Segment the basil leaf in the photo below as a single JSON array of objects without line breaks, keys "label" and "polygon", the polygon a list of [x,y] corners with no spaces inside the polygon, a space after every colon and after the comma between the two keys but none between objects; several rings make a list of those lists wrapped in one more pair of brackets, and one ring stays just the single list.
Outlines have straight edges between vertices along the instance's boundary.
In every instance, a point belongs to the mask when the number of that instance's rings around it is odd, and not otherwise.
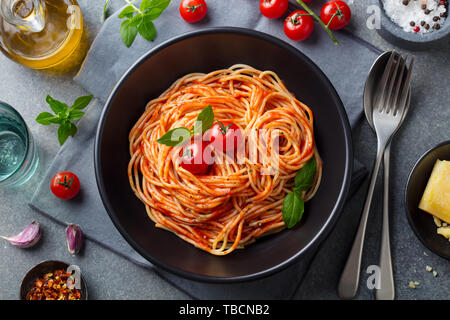
[{"label": "basil leaf", "polygon": [[65,143],[69,136],[73,136],[72,137],[76,134],[78,130],[76,126],[72,123],[68,121],[64,122],[63,122],[58,129],[58,140],[61,146],[62,145]]},{"label": "basil leaf", "polygon": [[143,11],[150,8],[151,6],[151,1],[149,0],[142,0],[140,7],[140,10]]},{"label": "basil leaf", "polygon": [[[170,2],[170,0],[151,0],[150,3],[151,4],[146,4],[146,8],[144,9],[157,8],[161,9],[161,11],[163,11],[169,6]],[[147,0],[146,2],[148,2]]]},{"label": "basil leaf", "polygon": [[70,122],[69,123],[69,135],[73,137],[77,133],[78,129],[77,129],[76,125]]},{"label": "basil leaf", "polygon": [[46,100],[53,112],[58,115],[62,114],[62,115],[70,108],[64,103],[54,99],[49,95],[47,95]]},{"label": "basil leaf", "polygon": [[137,13],[134,17],[129,20],[129,26],[136,27],[140,24],[141,24],[141,23],[143,19],[143,14]]},{"label": "basil leaf", "polygon": [[162,9],[158,8],[152,8],[145,11],[145,16],[146,18],[151,20],[155,20],[160,16],[163,11]]},{"label": "basil leaf", "polygon": [[158,143],[173,147],[178,145],[183,144],[189,140],[191,136],[191,132],[189,129],[182,127],[178,128],[177,128],[170,130],[158,139],[157,140]]},{"label": "basil leaf", "polygon": [[58,140],[61,146],[62,145],[63,145],[69,136],[70,136],[71,130],[70,122],[65,122],[61,124],[58,129]]},{"label": "basil leaf", "polygon": [[148,19],[145,18],[145,16],[144,15],[144,20],[142,22],[137,28],[140,35],[145,39],[149,41],[153,41],[156,36],[156,29],[152,21]]},{"label": "basil leaf", "polygon": [[295,192],[287,194],[283,201],[283,205],[282,212],[283,220],[288,228],[294,227],[301,219],[303,215],[304,211],[304,200]]},{"label": "basil leaf", "polygon": [[75,110],[77,109],[73,110],[70,110],[69,119],[70,120],[77,120],[81,118],[85,113],[79,110]]},{"label": "basil leaf", "polygon": [[44,125],[48,125],[58,123],[60,122],[60,118],[48,112],[42,112],[37,116],[36,121],[37,122],[40,124]]},{"label": "basil leaf", "polygon": [[71,108],[71,110],[81,110],[83,109],[89,104],[93,97],[93,95],[88,95],[90,96],[82,96],[76,99],[73,104]]},{"label": "basil leaf", "polygon": [[120,27],[120,32],[122,40],[127,47],[130,47],[136,37],[137,33],[137,27],[135,26],[130,25],[130,20],[126,20],[124,21],[123,21]]},{"label": "basil leaf", "polygon": [[135,9],[131,6],[127,6],[119,13],[118,17],[119,19],[128,18],[132,18],[135,11]]},{"label": "basil leaf", "polygon": [[295,177],[295,184],[294,191],[300,194],[302,191],[307,190],[311,187],[314,180],[315,175],[316,171],[316,162],[314,156],[297,172],[297,173]]},{"label": "basil leaf", "polygon": [[109,0],[107,0],[104,6],[102,14],[101,21],[102,23],[107,19],[108,15],[108,8]]},{"label": "basil leaf", "polygon": [[209,129],[211,128],[214,123],[214,113],[212,108],[209,104],[208,107],[204,108],[200,113],[197,118],[196,122],[194,124],[194,130],[193,128],[194,135],[198,134],[203,133]]}]

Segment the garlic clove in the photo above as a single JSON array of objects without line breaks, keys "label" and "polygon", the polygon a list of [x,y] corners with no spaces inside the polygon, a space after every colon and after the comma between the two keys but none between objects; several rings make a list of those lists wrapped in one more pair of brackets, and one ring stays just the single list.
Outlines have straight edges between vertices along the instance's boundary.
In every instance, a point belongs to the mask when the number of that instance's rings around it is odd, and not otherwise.
[{"label": "garlic clove", "polygon": [[33,246],[40,240],[42,233],[40,225],[37,221],[34,221],[29,225],[21,232],[17,235],[10,237],[6,237],[0,236],[2,238],[8,241],[13,245],[20,248],[29,248]]},{"label": "garlic clove", "polygon": [[83,244],[83,233],[80,226],[75,224],[69,224],[67,228],[66,227],[67,247],[69,252],[73,255],[74,255],[78,254]]}]

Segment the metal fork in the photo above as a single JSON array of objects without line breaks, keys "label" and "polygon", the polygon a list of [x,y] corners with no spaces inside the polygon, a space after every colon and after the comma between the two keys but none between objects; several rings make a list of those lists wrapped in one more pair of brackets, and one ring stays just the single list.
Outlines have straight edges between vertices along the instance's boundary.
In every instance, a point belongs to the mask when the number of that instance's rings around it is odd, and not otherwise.
[{"label": "metal fork", "polygon": [[384,152],[393,135],[400,126],[407,105],[408,95],[413,59],[411,61],[409,68],[406,68],[406,63],[401,63],[401,59],[397,53],[393,52],[390,57],[385,69],[378,89],[377,100],[374,106],[372,115],[374,127],[377,137],[377,157],[372,171],[368,190],[358,229],[353,244],[338,285],[338,293],[341,298],[346,299],[352,299],[357,293],[360,275],[361,260],[367,222],[370,210],[375,185]]}]

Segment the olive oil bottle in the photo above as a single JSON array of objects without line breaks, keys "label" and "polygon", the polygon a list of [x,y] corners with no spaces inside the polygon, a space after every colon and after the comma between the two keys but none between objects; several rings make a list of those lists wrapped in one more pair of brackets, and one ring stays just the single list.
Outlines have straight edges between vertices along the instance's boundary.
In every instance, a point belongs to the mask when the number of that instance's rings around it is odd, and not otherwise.
[{"label": "olive oil bottle", "polygon": [[32,69],[52,69],[58,72],[70,71],[80,64],[87,50],[87,38],[83,31],[83,17],[79,6],[76,0],[0,0],[0,50],[11,59]]}]

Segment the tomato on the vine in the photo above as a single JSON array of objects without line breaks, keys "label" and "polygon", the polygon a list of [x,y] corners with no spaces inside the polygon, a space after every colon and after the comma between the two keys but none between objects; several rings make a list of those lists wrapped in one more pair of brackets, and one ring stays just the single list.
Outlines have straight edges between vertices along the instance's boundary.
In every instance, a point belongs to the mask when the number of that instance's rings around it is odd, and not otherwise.
[{"label": "tomato on the vine", "polygon": [[343,1],[337,0],[339,1],[332,1],[325,3],[321,10],[320,17],[323,22],[328,25],[330,30],[338,30],[344,28],[349,22],[351,18],[351,11],[348,5]]},{"label": "tomato on the vine", "polygon": [[286,19],[284,23],[284,31],[286,35],[292,40],[297,41],[302,41],[306,39],[310,36],[314,29],[314,21],[310,14],[303,10],[298,10],[291,13]]},{"label": "tomato on the vine", "polygon": [[185,0],[181,1],[179,9],[181,17],[186,21],[192,23],[198,22],[204,18],[207,12],[207,6],[205,1],[203,0]]},{"label": "tomato on the vine", "polygon": [[260,0],[260,4],[259,5],[261,13],[266,17],[272,19],[276,19],[281,17],[286,11],[288,7],[288,0]]},{"label": "tomato on the vine", "polygon": [[78,193],[80,189],[80,182],[77,176],[73,173],[64,171],[56,174],[52,178],[50,187],[53,194],[57,197],[61,199],[68,200],[74,198]]},{"label": "tomato on the vine", "polygon": [[224,152],[231,150],[237,151],[242,146],[243,138],[242,133],[239,127],[235,124],[229,121],[221,121],[217,120],[215,124],[205,133],[205,138],[209,138],[211,143],[214,148]]},{"label": "tomato on the vine", "polygon": [[202,140],[193,139],[190,143],[183,147],[181,151],[181,155],[180,166],[184,169],[194,174],[204,174],[208,169],[209,165],[208,160],[205,155],[206,155],[205,149],[207,148],[209,144]]}]

